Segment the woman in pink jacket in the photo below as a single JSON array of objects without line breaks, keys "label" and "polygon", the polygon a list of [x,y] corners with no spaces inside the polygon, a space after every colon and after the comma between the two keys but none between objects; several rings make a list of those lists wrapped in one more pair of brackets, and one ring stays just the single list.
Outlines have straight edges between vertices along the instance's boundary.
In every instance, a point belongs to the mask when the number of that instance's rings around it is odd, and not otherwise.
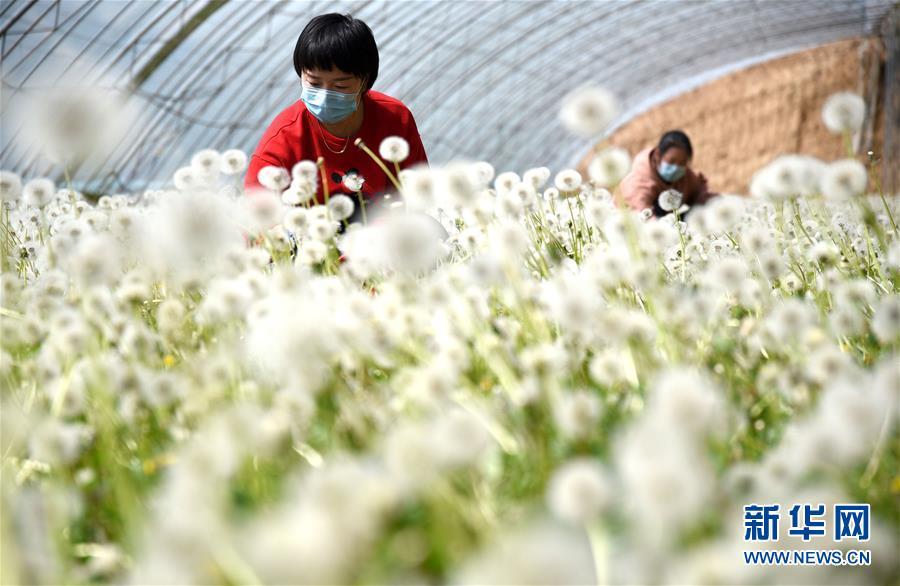
[{"label": "woman in pink jacket", "polygon": [[619,190],[626,204],[634,210],[652,209],[655,216],[661,216],[668,213],[659,206],[658,199],[662,192],[672,189],[679,191],[682,195],[684,204],[695,206],[704,203],[718,194],[708,191],[706,178],[700,173],[695,173],[690,167],[693,151],[691,143],[687,135],[679,130],[671,130],[662,136],[657,146],[644,149],[634,159],[631,170],[620,183]]}]

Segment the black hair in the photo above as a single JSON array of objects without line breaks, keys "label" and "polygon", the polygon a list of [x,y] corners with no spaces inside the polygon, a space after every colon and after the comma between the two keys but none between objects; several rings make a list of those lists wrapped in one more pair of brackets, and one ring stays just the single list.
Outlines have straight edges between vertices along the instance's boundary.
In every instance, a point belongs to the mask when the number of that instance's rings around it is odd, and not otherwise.
[{"label": "black hair", "polygon": [[297,75],[301,77],[304,70],[316,69],[329,70],[336,68],[363,79],[365,90],[371,89],[377,77],[379,62],[378,50],[372,31],[366,23],[347,14],[329,13],[313,17],[302,31],[296,43],[293,58],[294,67]]},{"label": "black hair", "polygon": [[671,148],[676,147],[680,148],[686,152],[689,158],[692,158],[693,152],[692,146],[689,138],[682,130],[671,130],[662,135],[658,145],[658,153],[661,157],[665,152]]}]

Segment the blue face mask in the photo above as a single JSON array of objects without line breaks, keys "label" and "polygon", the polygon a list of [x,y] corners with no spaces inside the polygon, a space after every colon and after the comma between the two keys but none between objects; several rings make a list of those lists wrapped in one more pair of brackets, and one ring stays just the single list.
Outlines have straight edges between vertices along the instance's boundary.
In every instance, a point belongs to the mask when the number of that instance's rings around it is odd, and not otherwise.
[{"label": "blue face mask", "polygon": [[661,178],[665,181],[669,183],[677,181],[685,175],[685,167],[683,166],[673,164],[662,161],[658,167],[657,170]]},{"label": "blue face mask", "polygon": [[357,93],[346,93],[320,88],[316,88],[302,84],[301,99],[305,104],[310,112],[320,121],[328,124],[337,122],[344,119],[357,110]]}]

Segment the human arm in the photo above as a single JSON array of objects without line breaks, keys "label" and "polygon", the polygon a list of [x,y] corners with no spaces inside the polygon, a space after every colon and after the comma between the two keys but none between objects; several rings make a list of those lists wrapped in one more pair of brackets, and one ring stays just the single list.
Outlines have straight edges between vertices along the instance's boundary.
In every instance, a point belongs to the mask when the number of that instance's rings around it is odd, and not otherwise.
[{"label": "human arm", "polygon": [[276,166],[290,169],[287,165],[271,160],[269,157],[255,154],[251,156],[244,181],[244,189],[245,193],[262,187],[258,179],[258,174],[261,169],[267,166]]},{"label": "human arm", "polygon": [[300,113],[289,107],[278,115],[270,124],[264,133],[250,158],[244,181],[245,192],[260,188],[258,174],[261,169],[267,166],[281,167],[290,171],[294,163],[299,160],[295,147],[300,144],[300,140],[298,124]]},{"label": "human arm", "polygon": [[652,181],[643,180],[635,174],[631,173],[623,179],[618,188],[619,194],[626,205],[632,209],[639,212],[648,208],[653,209],[659,194],[659,190]]},{"label": "human arm", "polygon": [[705,176],[701,173],[697,173],[695,177],[695,181],[693,186],[692,195],[689,202],[692,205],[702,205],[718,195],[718,193],[709,191],[708,182]]}]

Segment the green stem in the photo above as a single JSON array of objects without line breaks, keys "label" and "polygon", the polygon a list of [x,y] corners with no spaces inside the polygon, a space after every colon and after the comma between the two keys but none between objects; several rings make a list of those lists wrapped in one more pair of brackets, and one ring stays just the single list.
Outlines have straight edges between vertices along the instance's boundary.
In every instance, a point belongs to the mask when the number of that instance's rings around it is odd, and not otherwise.
[{"label": "green stem", "polygon": [[853,147],[852,134],[850,131],[845,131],[843,135],[844,145],[848,158],[855,158],[855,152]]},{"label": "green stem", "polygon": [[575,258],[576,262],[580,263],[579,246],[579,240],[576,235],[575,226],[575,215],[571,203],[571,198],[566,198],[568,207],[570,214],[569,229],[572,240],[573,254]]},{"label": "green stem", "polygon": [[361,138],[357,138],[354,142],[355,145],[361,149],[379,166],[394,185],[398,191],[398,192],[402,197],[402,188],[398,179],[387,167],[379,157],[365,145]]},{"label": "green stem", "polygon": [[360,207],[363,225],[367,225],[367,219],[365,207],[365,202],[361,190],[356,192]]},{"label": "green stem", "polygon": [[673,213],[675,217],[675,223],[679,235],[681,254],[681,278],[683,282],[686,280],[686,247],[684,234],[681,227],[681,223],[679,214],[677,210],[674,210]]},{"label": "green stem", "polygon": [[326,172],[324,166],[324,157],[319,157],[316,163],[319,170],[322,182],[324,197],[324,201],[326,206],[328,206],[330,196],[330,192]]},{"label": "green stem", "polygon": [[870,157],[870,174],[888,218],[894,232],[895,237],[900,237],[900,231],[898,231],[898,226],[884,194],[883,188],[876,172],[874,157]]},{"label": "green stem", "polygon": [[871,457],[861,478],[860,483],[861,488],[868,489],[878,469],[879,465],[886,443],[891,415],[886,413],[883,422],[875,448]]},{"label": "green stem", "polygon": [[795,222],[796,222],[799,228],[811,246],[814,245],[814,241],[810,236],[803,223],[800,215],[799,204],[798,199],[792,200],[792,205],[794,213]]}]

